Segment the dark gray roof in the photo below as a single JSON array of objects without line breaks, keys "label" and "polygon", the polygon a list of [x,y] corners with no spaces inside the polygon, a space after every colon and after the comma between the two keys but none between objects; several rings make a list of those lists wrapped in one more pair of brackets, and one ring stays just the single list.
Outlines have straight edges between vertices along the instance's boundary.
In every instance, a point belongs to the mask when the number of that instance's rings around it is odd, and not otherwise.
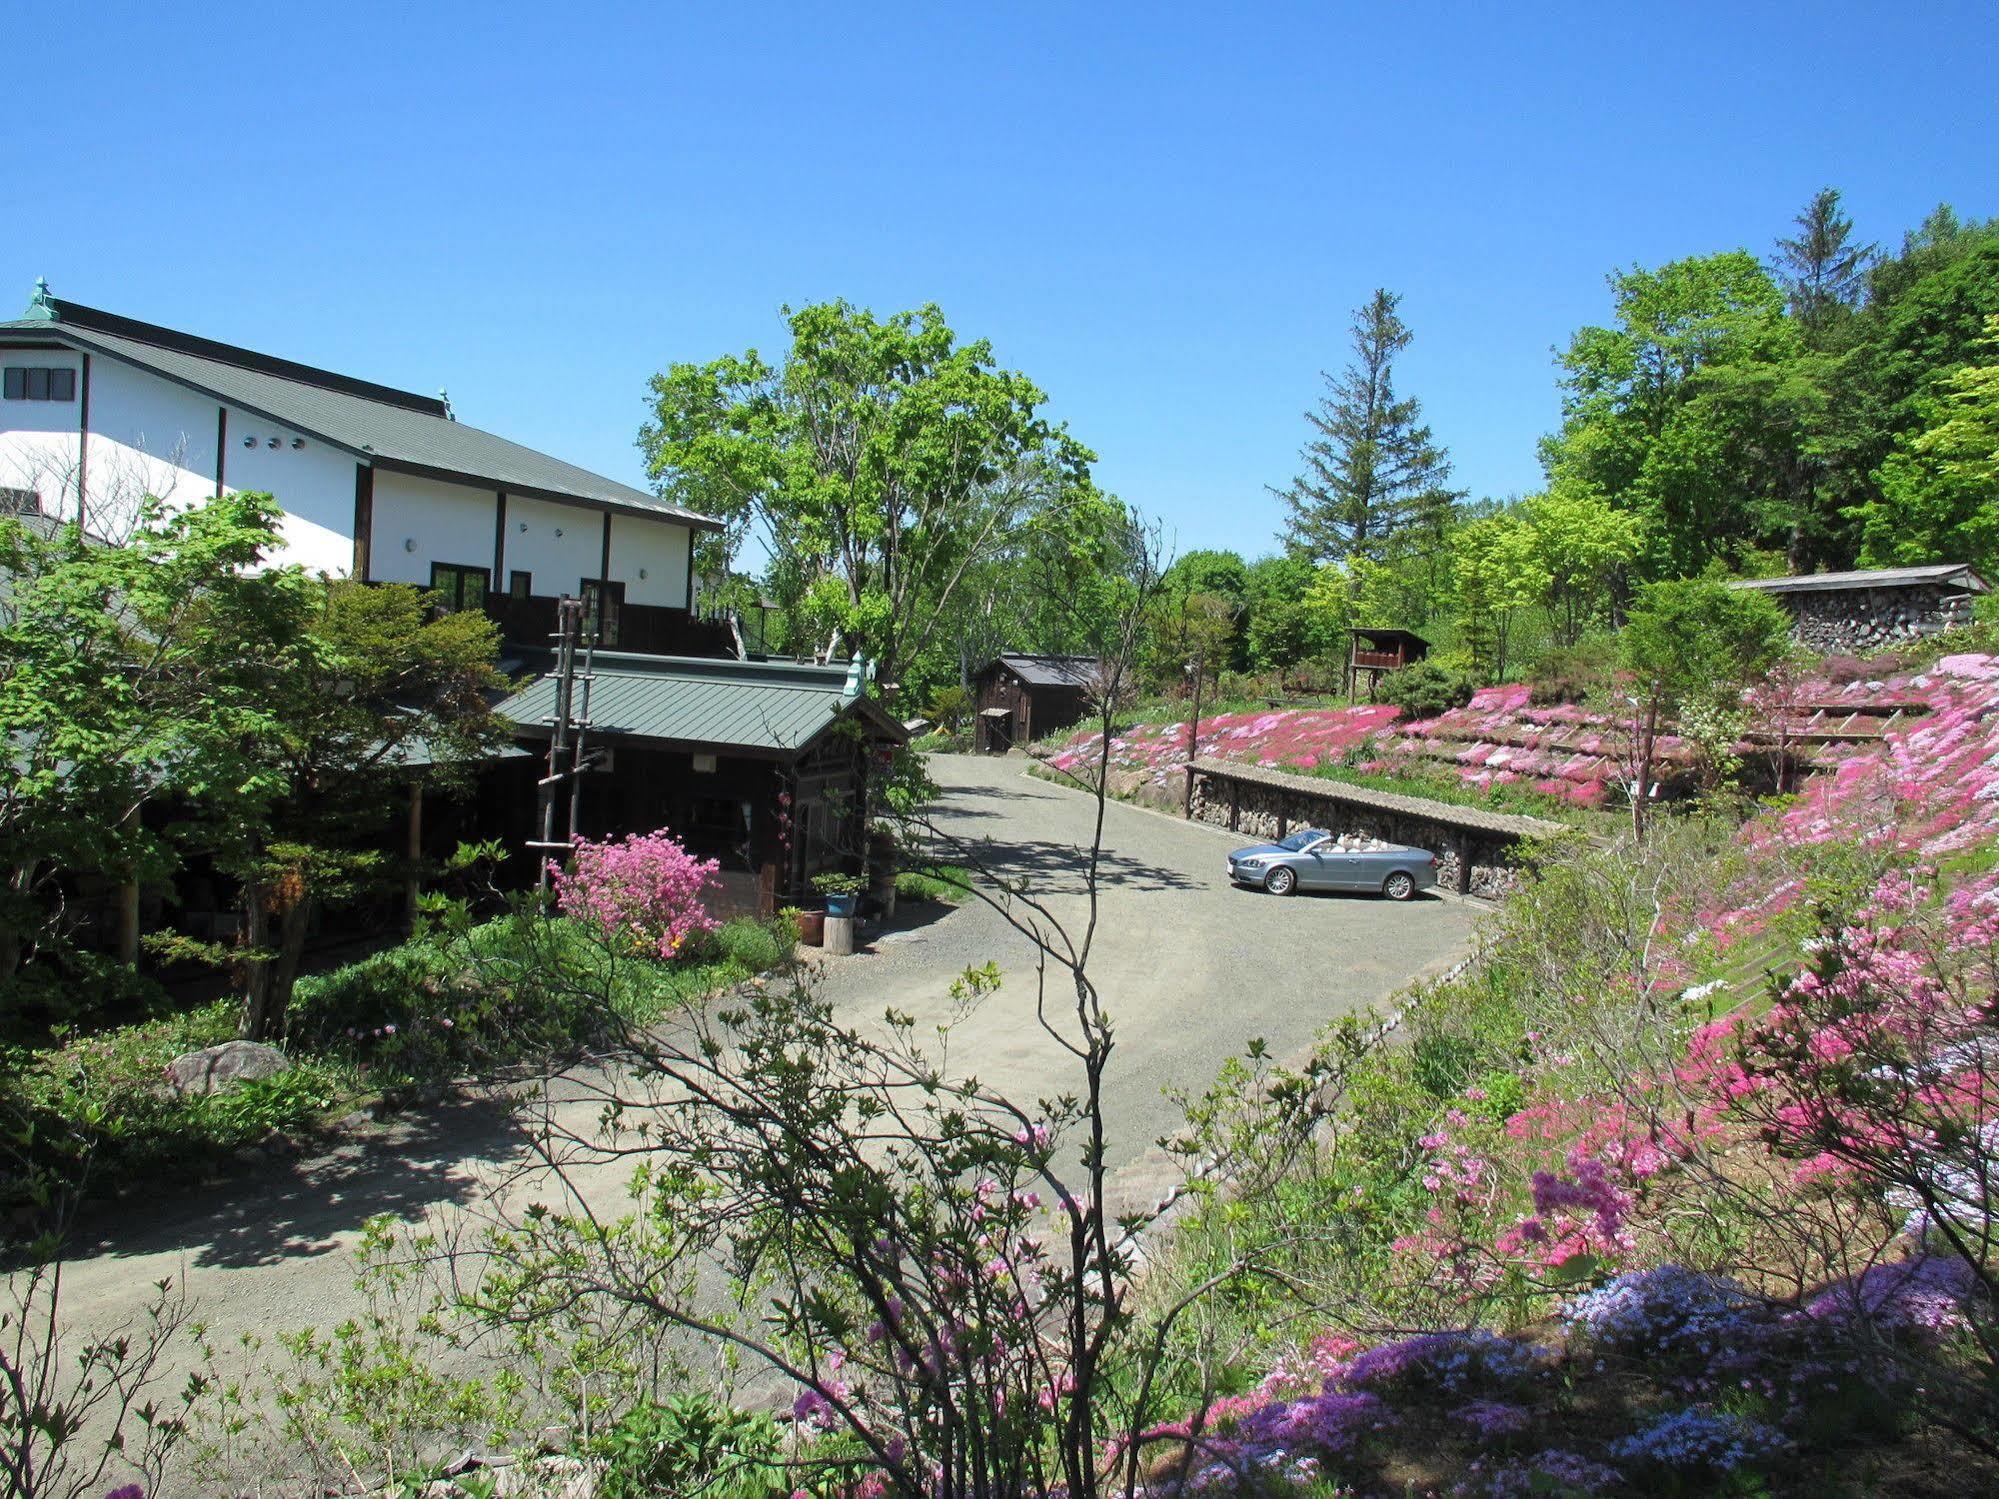
[{"label": "dark gray roof", "polygon": [[450,418],[444,402],[132,320],[58,299],[48,299],[55,315],[0,322],[0,339],[61,345],[128,363],[348,451],[380,467],[475,482],[514,493],[585,501],[597,506],[670,518],[698,527],[720,529],[722,524],[649,494]]},{"label": "dark gray roof", "polygon": [[[801,749],[850,709],[861,708],[893,735],[902,731],[865,699],[848,694],[849,667],[598,652],[593,663],[589,708],[592,735],[628,737],[681,744],[786,753]],[[546,674],[497,706],[496,711],[528,733],[545,734],[555,711],[555,681]]]},{"label": "dark gray roof", "polygon": [[1888,569],[1835,572],[1772,578],[1732,580],[1729,586],[1776,593],[1908,587],[1936,584],[1955,585],[1977,593],[1989,592],[1989,584],[1967,564],[1934,564]]},{"label": "dark gray roof", "polygon": [[987,666],[1004,665],[1024,682],[1031,686],[1087,688],[1095,683],[1101,664],[1098,658],[1082,656],[1040,655],[1005,653]]}]

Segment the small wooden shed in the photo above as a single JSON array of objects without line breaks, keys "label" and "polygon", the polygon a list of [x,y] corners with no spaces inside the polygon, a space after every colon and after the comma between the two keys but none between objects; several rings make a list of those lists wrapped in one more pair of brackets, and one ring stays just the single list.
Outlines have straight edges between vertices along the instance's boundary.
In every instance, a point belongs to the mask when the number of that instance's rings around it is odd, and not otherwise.
[{"label": "small wooden shed", "polygon": [[1350,698],[1356,695],[1362,675],[1366,676],[1367,691],[1371,699],[1380,677],[1425,658],[1430,644],[1421,636],[1404,629],[1355,627],[1350,630],[1350,651],[1345,677],[1345,691]]},{"label": "small wooden shed", "polygon": [[1011,748],[1078,723],[1088,710],[1091,692],[1099,677],[1101,663],[1094,657],[1011,653],[999,656],[974,675],[975,705],[974,750],[983,753],[1004,753]]}]

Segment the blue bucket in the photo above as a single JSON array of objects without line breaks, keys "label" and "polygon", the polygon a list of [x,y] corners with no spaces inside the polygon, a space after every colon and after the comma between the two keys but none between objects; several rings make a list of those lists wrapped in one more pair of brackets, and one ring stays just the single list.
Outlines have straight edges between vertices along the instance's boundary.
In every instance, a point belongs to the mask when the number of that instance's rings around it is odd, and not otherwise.
[{"label": "blue bucket", "polygon": [[858,894],[828,894],[826,898],[826,913],[829,918],[850,918],[856,915],[859,898]]}]

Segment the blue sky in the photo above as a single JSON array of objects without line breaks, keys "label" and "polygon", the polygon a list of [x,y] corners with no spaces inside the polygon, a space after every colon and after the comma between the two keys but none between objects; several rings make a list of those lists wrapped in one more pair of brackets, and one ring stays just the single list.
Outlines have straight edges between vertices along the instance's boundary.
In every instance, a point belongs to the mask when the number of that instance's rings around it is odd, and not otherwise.
[{"label": "blue sky", "polygon": [[335,6],[56,6],[36,21],[35,64],[16,77],[4,166],[15,208],[0,254],[0,295],[24,300],[35,274],[76,300],[422,391],[448,387],[461,418],[634,483],[645,377],[668,362],[782,345],[781,305],[841,296],[883,312],[928,301],[1050,392],[1052,411],[1101,454],[1100,481],[1157,516],[1180,546],[1270,547],[1280,510],[1263,488],[1291,475],[1320,370],[1343,362],[1349,311],[1380,284],[1400,292],[1417,340],[1399,370],[1476,495],[1533,489],[1536,439],[1556,418],[1551,349],[1608,309],[1603,277],[1612,267],[1770,242],[1820,185],[1840,186],[1864,236],[1891,244],[1940,199],[1980,218],[1999,213],[1999,8],[1989,4],[1530,6],[466,6]]}]

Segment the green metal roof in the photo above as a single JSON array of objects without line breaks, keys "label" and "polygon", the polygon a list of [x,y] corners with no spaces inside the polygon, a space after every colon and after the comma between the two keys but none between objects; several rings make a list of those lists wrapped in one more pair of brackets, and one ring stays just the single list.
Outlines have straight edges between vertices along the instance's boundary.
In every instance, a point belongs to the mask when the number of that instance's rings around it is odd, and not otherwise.
[{"label": "green metal roof", "polygon": [[[887,734],[901,734],[869,700],[848,694],[848,667],[639,655],[598,651],[594,659],[589,704],[590,734],[595,739],[618,737],[786,754],[802,749],[849,709],[865,710]],[[555,681],[545,675],[498,705],[496,712],[530,734],[545,735],[555,711]],[[577,689],[579,717],[582,688]]]},{"label": "green metal roof", "polygon": [[514,493],[581,500],[609,508],[669,518],[698,528],[721,529],[720,523],[649,494],[452,419],[445,402],[106,313],[39,293],[30,316],[0,323],[0,340],[66,346],[128,363],[341,448],[380,466],[475,482]]}]

